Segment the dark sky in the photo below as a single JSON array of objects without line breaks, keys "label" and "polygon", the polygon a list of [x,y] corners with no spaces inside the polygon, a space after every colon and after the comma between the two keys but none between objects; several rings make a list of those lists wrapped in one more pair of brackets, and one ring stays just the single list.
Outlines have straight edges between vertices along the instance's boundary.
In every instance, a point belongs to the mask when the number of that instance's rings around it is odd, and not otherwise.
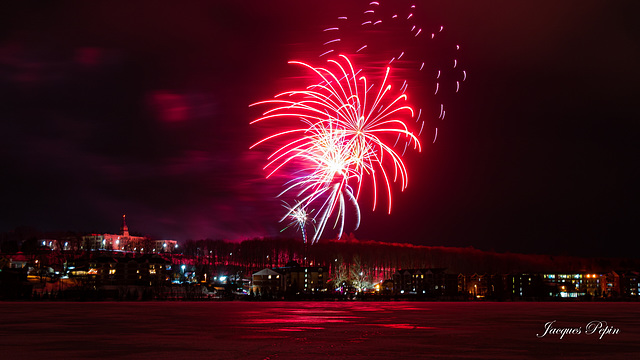
[{"label": "dark sky", "polygon": [[[283,208],[275,197],[282,184],[264,178],[265,152],[248,148],[269,130],[249,123],[261,113],[248,105],[288,88],[300,73],[287,60],[319,61],[322,30],[334,24],[338,15],[369,4],[354,2],[349,9],[335,1],[208,1],[166,6],[150,0],[117,4],[110,2],[59,2],[47,5],[19,2],[0,11],[0,151],[3,170],[0,179],[0,232],[27,225],[43,230],[117,232],[122,214],[127,214],[130,231],[178,240],[207,238],[238,239],[279,234]],[[638,94],[640,55],[636,16],[629,2],[541,1],[419,1],[417,9],[426,25],[444,24],[443,43],[461,45],[460,62],[469,76],[456,96],[443,95],[447,108],[446,120],[425,114],[428,131],[422,135],[423,151],[406,155],[410,184],[402,194],[396,185],[391,216],[382,207],[373,212],[367,195],[362,196],[362,225],[354,234],[356,238],[429,245],[470,246],[487,250],[554,254],[639,256],[639,243]],[[418,90],[427,83],[419,80],[416,104],[428,110],[432,100]],[[449,62],[453,57],[432,47],[426,55],[435,61]],[[433,128],[438,126],[438,138],[433,144]]]}]

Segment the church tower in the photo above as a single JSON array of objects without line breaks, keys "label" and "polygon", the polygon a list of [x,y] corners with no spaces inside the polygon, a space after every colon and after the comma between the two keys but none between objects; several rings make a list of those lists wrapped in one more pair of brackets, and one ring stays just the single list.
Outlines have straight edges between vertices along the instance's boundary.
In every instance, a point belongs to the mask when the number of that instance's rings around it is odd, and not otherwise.
[{"label": "church tower", "polygon": [[123,238],[124,237],[130,237],[128,228],[126,224],[126,218],[125,220],[126,215],[123,215],[123,225],[121,229]]}]

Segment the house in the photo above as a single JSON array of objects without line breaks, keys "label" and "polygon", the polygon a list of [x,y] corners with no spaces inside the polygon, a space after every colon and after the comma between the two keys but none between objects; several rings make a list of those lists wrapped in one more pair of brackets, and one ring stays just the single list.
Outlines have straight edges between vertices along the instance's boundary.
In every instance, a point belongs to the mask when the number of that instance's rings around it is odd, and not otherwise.
[{"label": "house", "polygon": [[6,259],[8,260],[8,267],[11,268],[28,268],[29,264],[33,261],[31,261],[21,252],[19,252],[15,254],[6,255]]},{"label": "house", "polygon": [[284,275],[277,271],[267,268],[264,269],[252,274],[252,289],[253,294],[263,296],[275,296],[279,294],[283,294],[285,289]]}]

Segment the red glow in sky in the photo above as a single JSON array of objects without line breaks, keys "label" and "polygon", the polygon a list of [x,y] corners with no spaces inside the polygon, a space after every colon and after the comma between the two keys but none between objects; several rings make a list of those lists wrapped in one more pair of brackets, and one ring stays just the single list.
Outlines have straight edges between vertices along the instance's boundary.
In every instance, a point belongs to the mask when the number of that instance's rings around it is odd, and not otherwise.
[{"label": "red glow in sky", "polygon": [[[433,245],[466,246],[504,251],[624,255],[639,253],[637,230],[640,173],[637,164],[638,110],[634,85],[640,80],[636,20],[627,3],[588,3],[572,0],[532,2],[497,1],[488,6],[478,1],[449,2],[421,1],[411,13],[388,11],[389,2],[312,2],[290,1],[211,2],[175,5],[146,1],[123,5],[96,2],[39,4],[13,3],[0,14],[3,35],[0,39],[0,153],[3,168],[0,187],[0,232],[26,225],[46,230],[117,231],[121,214],[126,213],[131,231],[171,239],[227,238],[232,239],[279,234],[282,205],[274,196],[284,190],[280,183],[264,179],[264,153],[247,149],[255,141],[275,132],[268,126],[248,126],[256,112],[247,105],[307,82],[308,78],[296,78],[290,59],[325,61],[327,55],[348,50],[356,64],[370,64],[378,54],[385,55],[372,68],[385,68],[393,57],[394,84],[406,80],[412,108],[421,111],[423,153],[407,152],[403,160],[410,172],[410,184],[401,196],[394,196],[392,214],[364,207],[356,238]],[[394,20],[401,27],[413,21],[402,41],[389,43]],[[422,69],[417,79],[402,70],[412,62]],[[412,52],[411,43],[423,41],[422,52]],[[401,51],[385,53],[380,49],[397,47]],[[284,236],[300,236],[288,229]]]}]

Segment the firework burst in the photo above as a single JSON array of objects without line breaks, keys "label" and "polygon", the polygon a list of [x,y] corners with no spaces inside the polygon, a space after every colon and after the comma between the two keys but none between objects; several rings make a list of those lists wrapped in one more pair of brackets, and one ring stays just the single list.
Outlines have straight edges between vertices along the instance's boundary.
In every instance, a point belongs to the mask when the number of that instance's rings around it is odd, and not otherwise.
[{"label": "firework burst", "polygon": [[283,201],[283,205],[287,212],[285,216],[279,221],[282,222],[286,220],[289,221],[288,225],[280,231],[282,232],[291,227],[295,227],[301,232],[303,240],[305,243],[307,242],[306,231],[307,226],[312,225],[315,230],[314,222],[310,215],[305,207],[299,206],[299,202],[297,200],[295,206],[291,206],[287,203]]},{"label": "firework burst", "polygon": [[389,213],[392,205],[391,182],[399,182],[402,191],[408,184],[407,170],[395,146],[401,138],[404,142],[403,153],[409,145],[420,152],[420,141],[408,128],[404,119],[414,117],[414,111],[407,103],[406,88],[394,95],[389,79],[391,68],[387,67],[383,78],[378,86],[369,82],[361,70],[355,70],[352,63],[347,56],[341,55],[336,59],[327,60],[333,70],[296,61],[289,62],[302,66],[314,73],[318,81],[302,90],[287,91],[277,95],[271,100],[262,101],[251,105],[269,105],[273,107],[251,123],[277,119],[293,120],[294,126],[265,138],[255,144],[251,148],[266,142],[275,142],[282,144],[269,157],[269,161],[264,169],[269,171],[268,177],[286,168],[296,167],[296,176],[286,184],[285,190],[278,196],[293,193],[297,204],[289,208],[285,219],[301,211],[307,214],[307,209],[319,209],[313,219],[318,225],[311,242],[316,242],[322,234],[330,218],[335,217],[334,227],[340,237],[344,228],[347,204],[351,203],[356,210],[358,227],[360,215],[358,200],[364,179],[372,180],[374,211],[378,200],[378,186],[386,192]]}]

